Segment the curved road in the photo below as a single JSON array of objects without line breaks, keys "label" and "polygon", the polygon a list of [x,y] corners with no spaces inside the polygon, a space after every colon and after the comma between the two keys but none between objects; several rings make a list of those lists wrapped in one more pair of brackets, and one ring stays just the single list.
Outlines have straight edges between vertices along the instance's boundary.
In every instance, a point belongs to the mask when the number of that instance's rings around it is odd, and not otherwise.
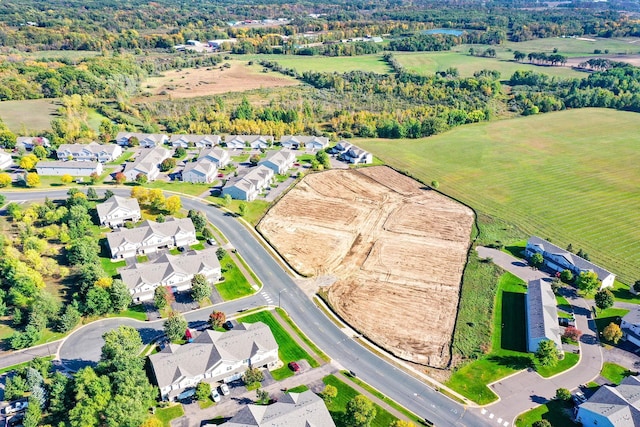
[{"label": "curved road", "polygon": [[[251,297],[218,305],[217,309],[232,312],[244,308],[263,305],[267,303],[263,295],[267,294],[273,301],[280,298],[282,306],[305,334],[334,360],[392,399],[416,414],[429,420],[438,426],[482,426],[495,423],[473,411],[467,411],[464,406],[435,391],[417,379],[392,365],[352,340],[318,309],[314,303],[304,294],[289,275],[247,229],[232,216],[219,209],[204,202],[182,197],[183,207],[187,209],[196,209],[205,213],[210,221],[220,230],[238,251],[264,285],[262,292]],[[65,363],[80,364],[95,361],[99,358],[102,332],[122,324],[128,324],[138,328],[146,339],[162,328],[161,322],[140,322],[124,319],[108,319],[86,326],[70,336],[61,347],[60,354]],[[29,199],[66,198],[66,190],[5,193],[8,201]],[[210,308],[185,315],[188,321],[207,320]],[[111,189],[114,193],[129,196],[129,189]]]}]

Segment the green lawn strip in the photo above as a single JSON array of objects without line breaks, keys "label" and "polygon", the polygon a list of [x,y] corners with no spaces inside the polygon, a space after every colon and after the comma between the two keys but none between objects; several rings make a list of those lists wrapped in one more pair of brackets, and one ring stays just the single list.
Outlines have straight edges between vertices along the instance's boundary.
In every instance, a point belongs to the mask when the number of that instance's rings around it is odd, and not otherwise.
[{"label": "green lawn strip", "polygon": [[216,289],[224,300],[227,301],[237,299],[254,293],[254,290],[230,256],[227,253],[224,258],[219,262],[223,270],[224,281],[215,285]]},{"label": "green lawn strip", "polygon": [[[239,216],[239,207],[240,203],[245,203],[246,207],[245,213],[243,217],[247,222],[254,226],[256,225],[269,208],[271,204],[264,200],[256,200],[249,202],[237,200],[232,200],[229,205],[225,207],[235,214]],[[222,197],[207,196],[205,199],[214,203],[219,206],[224,206],[224,201]]]},{"label": "green lawn strip", "polygon": [[136,256],[136,259],[137,263],[143,263],[148,261],[149,260],[148,256],[144,255],[138,255],[140,256]]},{"label": "green lawn strip", "polygon": [[[635,212],[640,211],[640,192],[634,190],[632,183],[640,181],[640,167],[629,170],[628,165],[640,162],[640,152],[630,135],[640,133],[640,124],[634,113],[604,109],[587,108],[462,126],[432,137],[419,139],[375,139],[353,138],[353,143],[381,158],[396,169],[407,172],[426,184],[437,179],[440,191],[474,207],[481,222],[483,216],[500,219],[507,224],[517,224],[526,234],[512,241],[520,240],[532,234],[550,238],[560,247],[572,246],[587,252],[594,263],[618,274],[620,282],[631,284],[640,276],[640,251],[634,250],[634,242],[640,241],[640,227],[636,227]],[[494,229],[496,239],[508,244],[512,242],[507,235],[511,230],[505,227]],[[625,206],[612,213],[608,206]],[[601,171],[595,177],[593,170]],[[512,168],[518,164],[517,172]]]},{"label": "green lawn strip", "polygon": [[[338,391],[337,395],[327,406],[328,409],[337,427],[351,427],[344,418],[348,402],[358,395],[358,392],[332,374],[323,378],[323,383],[336,387]],[[396,418],[387,411],[374,403],[376,410],[376,416],[370,425],[373,427],[388,427]]]},{"label": "green lawn strip", "polygon": [[572,307],[568,301],[563,296],[557,295],[556,296],[556,301],[558,309],[558,316],[560,317],[569,318],[573,318],[573,311]]},{"label": "green lawn strip", "polygon": [[308,386],[307,386],[303,384],[298,386],[297,386],[287,390],[288,393],[301,393],[305,391],[309,390]]},{"label": "green lawn strip", "polygon": [[259,382],[254,382],[254,383],[246,385],[245,387],[247,391],[250,391],[255,390],[261,387],[261,383]]},{"label": "green lawn strip", "polygon": [[240,322],[254,323],[260,321],[268,325],[272,332],[279,347],[278,351],[280,360],[284,363],[285,367],[271,371],[272,376],[277,380],[281,380],[294,374],[288,367],[287,363],[304,359],[308,361],[311,367],[319,367],[319,364],[301,347],[295,341],[278,322],[271,312],[267,311],[260,312],[243,316],[237,319]]},{"label": "green lawn strip", "polygon": [[495,305],[496,309],[493,314],[493,328],[491,353],[456,370],[445,385],[466,397],[479,404],[486,404],[494,401],[498,398],[486,385],[521,370],[531,366],[531,355],[526,352],[526,337],[524,313],[524,294],[526,287],[523,281],[510,273],[505,273],[497,280],[498,286],[495,297]]},{"label": "green lawn strip", "polygon": [[520,241],[512,242],[502,247],[502,251],[511,255],[518,258],[524,258],[524,250],[526,246],[526,240],[518,240]]},{"label": "green lawn strip", "polygon": [[326,362],[329,362],[331,359],[319,348],[302,332],[288,315],[285,311],[280,308],[276,308],[277,312],[284,320],[297,334],[306,344],[306,345],[310,347],[313,352]]},{"label": "green lawn strip", "polygon": [[198,196],[210,190],[213,184],[205,184],[193,183],[178,181],[172,181],[168,182],[160,180],[145,184],[145,187],[152,188],[159,188],[164,190],[187,194],[187,195]]},{"label": "green lawn strip", "polygon": [[116,269],[121,268],[126,266],[126,261],[122,260],[123,261],[112,262],[110,258],[100,257],[100,261],[102,266],[105,271],[110,277],[115,277],[118,273]]},{"label": "green lawn strip", "polygon": [[424,419],[418,417],[410,411],[405,408],[389,398],[365,382],[356,377],[352,377],[347,371],[341,371],[341,374],[347,379],[355,383],[366,390],[373,395],[393,408],[406,416],[412,421],[419,423]]},{"label": "green lawn strip", "polygon": [[[28,365],[31,362],[26,362],[14,365],[3,368],[0,369],[0,374],[3,374],[8,372],[13,371]],[[53,360],[54,356],[52,354],[51,356],[47,356],[42,359],[49,361]]]},{"label": "green lawn strip", "polygon": [[156,409],[155,416],[162,422],[165,427],[170,427],[170,422],[174,419],[180,417],[184,415],[184,411],[181,404],[177,404],[166,408],[160,408]]},{"label": "green lawn strip", "polygon": [[200,409],[206,409],[214,405],[216,403],[209,397],[203,401],[198,401],[198,406],[199,404]]},{"label": "green lawn strip", "polygon": [[205,247],[203,243],[201,242],[198,243],[193,245],[192,244],[190,248],[193,250],[201,250],[205,249]]},{"label": "green lawn strip", "polygon": [[[611,323],[620,324],[620,319],[629,312],[629,310],[617,308],[610,308],[602,311],[598,310],[597,316],[595,319],[596,327],[600,333]],[[600,338],[603,342],[607,342],[601,335]]]},{"label": "green lawn strip", "polygon": [[579,355],[574,353],[565,352],[563,359],[558,362],[555,366],[549,367],[537,366],[536,370],[543,378],[548,378],[565,371],[569,369],[577,364],[579,360]]},{"label": "green lawn strip", "polygon": [[124,163],[134,155],[134,151],[130,150],[126,151],[119,157],[115,160],[111,162],[108,162],[107,165],[118,166],[118,165],[122,165]]},{"label": "green lawn strip", "polygon": [[116,313],[109,314],[107,317],[125,317],[134,319],[142,321],[146,321],[147,319],[146,313],[142,304],[138,304],[130,307],[126,310]]},{"label": "green lawn strip", "polygon": [[169,253],[172,255],[180,255],[180,250],[179,252],[178,248],[173,248],[169,250]]},{"label": "green lawn strip", "polygon": [[58,340],[62,338],[67,334],[64,333],[51,331],[50,329],[46,328],[41,332],[41,336],[39,340],[38,340],[32,345],[35,346],[52,342]]},{"label": "green lawn strip", "polygon": [[635,294],[631,293],[629,286],[620,282],[617,280],[614,281],[614,286],[610,289],[613,294],[616,301],[636,304],[640,304],[640,296]]},{"label": "green lawn strip", "polygon": [[262,284],[251,268],[250,268],[241,255],[236,253],[236,259],[238,259],[244,268],[249,274],[253,280],[256,285],[261,286]]},{"label": "green lawn strip", "polygon": [[633,375],[637,375],[639,373],[631,371],[624,367],[616,364],[608,362],[604,362],[603,367],[601,372],[601,376],[605,378],[615,385],[620,384],[625,377]]},{"label": "green lawn strip", "polygon": [[572,417],[573,405],[571,401],[566,401],[552,400],[545,404],[537,407],[517,417],[515,424],[518,427],[531,427],[534,422],[544,419],[549,421],[552,426],[574,426],[579,425],[572,421]]}]

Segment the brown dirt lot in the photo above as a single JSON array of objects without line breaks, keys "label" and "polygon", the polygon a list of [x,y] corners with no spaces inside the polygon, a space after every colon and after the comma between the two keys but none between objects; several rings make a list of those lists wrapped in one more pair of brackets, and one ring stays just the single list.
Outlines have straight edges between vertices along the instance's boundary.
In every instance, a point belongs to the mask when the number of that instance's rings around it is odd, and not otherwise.
[{"label": "brown dirt lot", "polygon": [[575,57],[568,58],[565,66],[572,67],[578,67],[580,63],[584,62],[592,58],[605,58],[609,59],[613,61],[624,62],[634,66],[640,66],[640,55],[599,55],[595,56]]},{"label": "brown dirt lot", "polygon": [[449,360],[449,348],[455,322],[462,271],[465,263],[473,217],[469,209],[386,167],[372,167],[355,170],[334,170],[307,176],[275,205],[270,210],[257,227],[298,272],[309,276],[334,275],[339,279],[328,288],[329,300],[338,313],[357,330],[392,353],[410,361],[439,368],[445,367]]},{"label": "brown dirt lot", "polygon": [[150,77],[142,85],[142,89],[149,92],[153,95],[145,100],[155,100],[169,97],[174,98],[187,98],[220,94],[230,92],[239,92],[257,89],[298,85],[298,81],[292,78],[272,73],[262,73],[260,67],[256,65],[249,66],[245,62],[229,61],[232,67],[226,68],[219,66],[215,67],[187,68],[180,70],[174,70],[163,72],[163,77]]}]

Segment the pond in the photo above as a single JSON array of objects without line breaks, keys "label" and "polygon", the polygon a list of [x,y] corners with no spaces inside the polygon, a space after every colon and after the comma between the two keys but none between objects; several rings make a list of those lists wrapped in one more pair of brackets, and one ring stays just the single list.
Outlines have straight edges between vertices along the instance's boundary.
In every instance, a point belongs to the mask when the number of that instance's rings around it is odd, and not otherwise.
[{"label": "pond", "polygon": [[443,28],[435,28],[437,29],[432,29],[423,31],[424,34],[445,34],[449,35],[458,36],[462,35],[464,32],[464,30],[457,29]]}]

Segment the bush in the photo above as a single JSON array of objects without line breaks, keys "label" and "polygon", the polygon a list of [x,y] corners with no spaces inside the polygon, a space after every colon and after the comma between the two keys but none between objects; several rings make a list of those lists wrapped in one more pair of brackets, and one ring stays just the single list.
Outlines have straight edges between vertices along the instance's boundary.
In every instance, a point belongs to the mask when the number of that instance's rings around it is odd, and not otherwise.
[{"label": "bush", "polygon": [[195,394],[198,401],[204,401],[208,399],[211,393],[211,385],[205,382],[201,382],[196,386],[196,390]]},{"label": "bush", "polygon": [[555,399],[563,401],[567,401],[571,399],[571,393],[568,389],[564,388],[560,388],[556,390],[556,392]]}]

